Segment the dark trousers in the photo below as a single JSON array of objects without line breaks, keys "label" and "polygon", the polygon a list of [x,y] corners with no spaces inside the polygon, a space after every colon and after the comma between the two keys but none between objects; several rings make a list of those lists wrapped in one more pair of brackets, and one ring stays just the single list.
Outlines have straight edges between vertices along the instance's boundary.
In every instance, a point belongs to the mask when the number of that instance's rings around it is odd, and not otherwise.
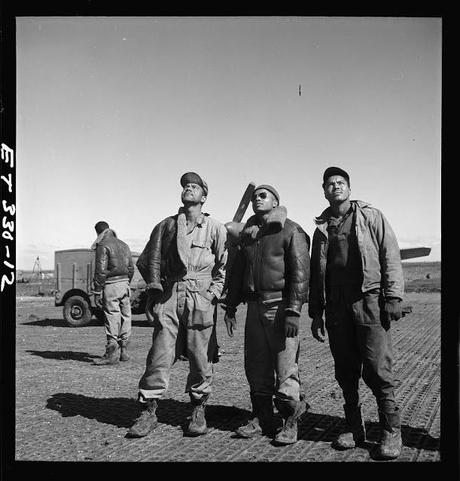
[{"label": "dark trousers", "polygon": [[300,401],[300,383],[298,361],[300,345],[299,336],[287,338],[284,332],[285,302],[277,302],[266,306],[261,301],[249,301],[248,305],[245,332],[244,362],[246,375],[250,388],[251,394],[262,396],[274,396],[282,401],[289,400]]},{"label": "dark trousers", "polygon": [[395,406],[394,387],[394,379],[392,369],[393,357],[390,330],[390,323],[384,319],[382,315],[383,299],[378,289],[363,294],[358,286],[334,286],[327,289],[326,310],[326,326],[328,333],[330,347],[335,363],[335,377],[341,387],[346,405],[352,407],[360,404],[359,393],[359,381],[361,377],[374,394],[380,411],[392,412]]}]

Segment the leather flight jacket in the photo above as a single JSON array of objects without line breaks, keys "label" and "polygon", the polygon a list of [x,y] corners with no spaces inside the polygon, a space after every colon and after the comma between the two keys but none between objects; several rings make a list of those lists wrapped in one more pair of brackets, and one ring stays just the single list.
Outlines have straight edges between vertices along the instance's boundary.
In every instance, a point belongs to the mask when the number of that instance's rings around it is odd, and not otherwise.
[{"label": "leather flight jacket", "polygon": [[250,217],[240,235],[239,248],[230,272],[226,302],[227,309],[234,310],[239,303],[257,299],[266,304],[286,300],[286,311],[299,315],[303,304],[307,301],[309,282],[310,260],[309,252],[310,238],[300,226],[286,217],[286,209],[282,206],[274,208],[270,213],[265,224],[258,226],[256,216]]},{"label": "leather flight jacket", "polygon": [[102,292],[105,284],[122,280],[126,280],[131,281],[134,274],[134,266],[131,252],[127,244],[117,238],[114,232],[109,228],[106,233],[96,247],[96,255],[94,279],[94,293]]}]

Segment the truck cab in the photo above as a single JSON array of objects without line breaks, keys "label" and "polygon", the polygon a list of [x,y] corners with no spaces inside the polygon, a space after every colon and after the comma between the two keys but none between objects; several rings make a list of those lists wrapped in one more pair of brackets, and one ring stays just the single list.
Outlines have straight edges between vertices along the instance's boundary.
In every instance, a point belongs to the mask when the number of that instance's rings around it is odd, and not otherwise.
[{"label": "truck cab", "polygon": [[[87,248],[78,248],[55,251],[55,278],[56,282],[55,299],[55,306],[63,306],[64,319],[70,327],[81,327],[90,323],[93,315],[99,320],[103,320],[103,311],[94,304],[93,285],[95,258],[95,251]],[[145,283],[136,266],[139,253],[132,252],[132,256],[135,267],[134,275],[130,283],[131,291],[131,308],[133,314],[141,314],[145,312],[146,295],[145,290]]]}]

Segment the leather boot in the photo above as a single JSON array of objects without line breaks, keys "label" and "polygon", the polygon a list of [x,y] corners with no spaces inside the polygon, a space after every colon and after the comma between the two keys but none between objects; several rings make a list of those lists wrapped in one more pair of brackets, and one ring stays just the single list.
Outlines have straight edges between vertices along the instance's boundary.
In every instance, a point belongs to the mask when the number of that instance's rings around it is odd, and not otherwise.
[{"label": "leather boot", "polygon": [[156,414],[157,404],[157,399],[147,399],[145,403],[139,403],[141,407],[141,411],[133,426],[129,430],[127,434],[128,437],[137,438],[147,436],[151,432],[158,426],[158,422]]},{"label": "leather boot", "polygon": [[282,400],[275,398],[275,404],[283,420],[283,425],[276,435],[274,439],[275,444],[284,445],[293,444],[297,442],[298,428],[298,421],[303,414],[311,407],[306,402],[303,395],[299,401],[289,400]]},{"label": "leather boot", "polygon": [[242,438],[251,438],[263,434],[271,436],[273,433],[273,411],[272,396],[264,396],[256,395],[251,393],[252,411],[252,416],[246,424],[236,429],[235,434]]},{"label": "leather boot", "polygon": [[190,422],[185,433],[188,436],[194,437],[202,435],[207,433],[207,426],[205,416],[205,406],[209,395],[205,395],[199,401],[191,397],[191,400],[194,407],[192,413]]},{"label": "leather boot", "polygon": [[128,341],[126,340],[121,340],[120,342],[119,340],[120,352],[120,361],[125,362],[125,361],[129,361],[130,357],[127,351]]},{"label": "leather boot", "polygon": [[399,409],[395,408],[394,412],[383,412],[379,410],[379,421],[381,432],[381,436],[380,443],[377,449],[376,454],[377,458],[386,460],[395,459],[400,455],[402,447],[400,416]]},{"label": "leather boot", "polygon": [[357,406],[350,406],[344,405],[344,407],[346,426],[344,430],[332,444],[332,447],[339,450],[343,450],[353,448],[365,442],[366,438],[365,428],[361,412],[361,405]]},{"label": "leather boot", "polygon": [[105,353],[101,359],[98,359],[93,362],[94,365],[111,365],[119,363],[119,356],[118,352],[119,348],[118,343],[112,340],[106,343],[106,349]]}]

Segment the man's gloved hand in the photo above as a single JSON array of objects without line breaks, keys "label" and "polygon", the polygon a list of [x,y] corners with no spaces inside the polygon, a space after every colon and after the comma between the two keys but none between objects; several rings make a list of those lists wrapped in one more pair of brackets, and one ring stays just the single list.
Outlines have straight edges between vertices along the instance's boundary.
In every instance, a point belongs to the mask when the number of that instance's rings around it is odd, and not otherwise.
[{"label": "man's gloved hand", "polygon": [[102,292],[94,292],[94,300],[96,307],[97,307],[101,309],[103,308],[103,297]]},{"label": "man's gloved hand", "polygon": [[284,326],[285,336],[288,337],[294,337],[298,335],[299,327],[299,323],[300,317],[296,315],[288,314],[285,315]]},{"label": "man's gloved hand", "polygon": [[224,319],[229,337],[233,337],[233,332],[237,327],[237,322],[235,316],[235,312],[237,312],[233,309],[228,309],[225,314]]},{"label": "man's gloved hand", "polygon": [[153,324],[154,319],[153,316],[153,308],[156,303],[159,299],[162,293],[163,292],[157,289],[150,289],[148,290],[147,291],[147,295],[145,312],[147,319],[150,324]]},{"label": "man's gloved hand", "polygon": [[321,342],[325,342],[325,327],[324,320],[322,316],[317,316],[312,319],[311,330],[313,336],[317,341]]},{"label": "man's gloved hand", "polygon": [[385,317],[389,321],[395,321],[399,320],[402,316],[402,306],[401,299],[388,297],[385,301],[384,308]]}]

